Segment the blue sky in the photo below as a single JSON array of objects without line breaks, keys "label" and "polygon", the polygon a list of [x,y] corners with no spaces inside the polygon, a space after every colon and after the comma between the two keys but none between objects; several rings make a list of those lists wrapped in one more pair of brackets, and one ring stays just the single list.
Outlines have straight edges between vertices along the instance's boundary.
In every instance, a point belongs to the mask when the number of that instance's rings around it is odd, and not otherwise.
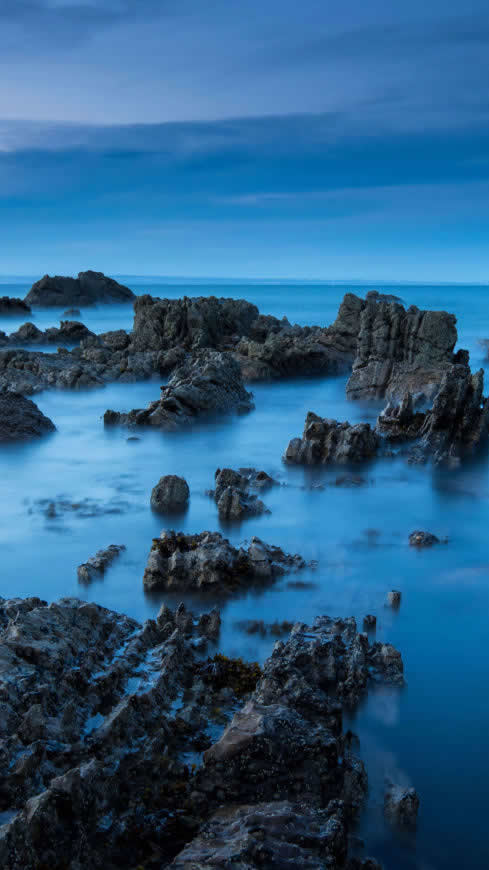
[{"label": "blue sky", "polygon": [[0,274],[72,273],[87,267],[114,273],[282,278],[456,281],[489,281],[489,12],[486,4],[453,2],[320,2],[208,0],[207,4],[189,0],[0,0]]}]

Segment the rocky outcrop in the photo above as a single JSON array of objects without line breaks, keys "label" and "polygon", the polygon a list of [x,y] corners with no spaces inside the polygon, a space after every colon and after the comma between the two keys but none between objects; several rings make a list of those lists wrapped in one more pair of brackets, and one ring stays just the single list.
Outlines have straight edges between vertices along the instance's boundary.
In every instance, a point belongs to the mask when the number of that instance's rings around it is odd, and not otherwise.
[{"label": "rocky outcrop", "polygon": [[384,811],[386,816],[390,822],[398,826],[406,828],[415,828],[420,802],[418,794],[414,788],[407,788],[393,784],[389,784],[384,799]]},{"label": "rocky outcrop", "polygon": [[369,424],[364,423],[351,425],[347,422],[340,423],[335,420],[320,417],[312,412],[308,412],[306,419],[302,438],[295,438],[291,440],[284,455],[285,462],[310,465],[317,464],[360,462],[372,458],[376,453],[380,443],[379,437]]},{"label": "rocky outcrop", "polygon": [[55,430],[53,422],[41,412],[34,402],[15,392],[0,389],[0,442],[10,442],[38,437]]},{"label": "rocky outcrop", "polygon": [[250,484],[257,486],[271,485],[273,482],[270,477],[263,472],[257,472],[253,469],[247,469],[248,475],[228,468],[217,470],[215,474],[215,489],[211,493],[217,505],[219,516],[222,520],[234,520],[239,521],[247,517],[256,516],[268,512],[264,503],[254,494],[250,494],[249,489]]},{"label": "rocky outcrop", "polygon": [[190,492],[187,482],[184,478],[173,475],[166,475],[161,478],[152,490],[150,502],[152,509],[160,513],[171,512],[176,512],[184,510],[188,504]]},{"label": "rocky outcrop", "polygon": [[412,461],[425,461],[430,458],[436,464],[457,465],[464,457],[472,455],[487,443],[489,428],[489,400],[483,396],[484,374],[482,369],[473,375],[466,364],[449,365],[443,375],[431,409],[425,412],[414,412],[413,399],[409,392],[404,395],[399,405],[389,404],[377,421],[377,431],[389,440],[416,440],[417,444],[410,453]]},{"label": "rocky outcrop", "polygon": [[31,308],[25,301],[18,298],[4,296],[0,298],[0,316],[15,316],[31,314]]},{"label": "rocky outcrop", "polygon": [[108,568],[112,563],[126,548],[124,545],[110,545],[109,547],[99,550],[94,556],[89,558],[86,562],[78,566],[77,571],[78,580],[82,583],[88,584],[98,577],[103,576]]},{"label": "rocky outcrop", "polygon": [[300,555],[288,555],[279,548],[266,544],[254,536],[247,547],[234,548],[220,533],[208,531],[193,535],[164,530],[159,538],[154,538],[142,581],[146,589],[156,588],[173,590],[204,591],[218,590],[221,594],[251,585],[255,582],[270,580],[288,571],[302,569],[306,564]]},{"label": "rocky outcrop", "polygon": [[353,754],[350,738],[342,733],[342,705],[355,705],[374,680],[402,686],[402,661],[398,652],[387,644],[369,644],[366,636],[357,633],[355,621],[320,618],[310,627],[297,623],[287,643],[279,642],[263,668],[218,654],[206,660],[196,653],[218,635],[220,618],[215,610],[197,619],[181,605],[174,611],[163,605],[157,618],[143,624],[95,605],[68,598],[51,605],[33,598],[0,600],[0,763],[1,791],[0,866],[15,870],[35,870],[39,867],[126,868],[149,866],[187,868],[239,866],[245,868],[300,866],[374,870],[376,862],[349,857],[348,829],[365,796],[367,780],[363,763]]},{"label": "rocky outcrop", "polygon": [[84,324],[76,321],[60,321],[60,327],[51,327],[43,331],[37,328],[34,323],[28,322],[24,324],[16,331],[7,336],[2,340],[0,336],[0,346],[18,346],[24,344],[52,344],[63,345],[78,344],[85,339],[96,336]]},{"label": "rocky outcrop", "polygon": [[217,413],[242,412],[247,411],[254,407],[251,394],[245,390],[238,365],[230,355],[215,351],[200,351],[188,362],[176,369],[168,383],[161,391],[161,398],[149,405],[147,409],[135,409],[126,414],[108,410],[104,416],[105,424],[146,425],[169,431],[192,424],[202,416],[209,416]]},{"label": "rocky outcrop", "polygon": [[348,398],[399,398],[407,391],[432,397],[440,385],[445,371],[454,361],[453,351],[457,340],[456,317],[445,312],[421,311],[413,305],[406,311],[400,304],[370,300],[365,304],[360,315],[357,349],[352,374],[347,385]]},{"label": "rocky outcrop", "polygon": [[101,303],[131,302],[135,299],[135,295],[130,289],[101,273],[89,270],[78,274],[78,278],[46,275],[32,285],[31,289],[25,298],[25,302],[30,305],[41,306],[76,306],[83,307]]}]

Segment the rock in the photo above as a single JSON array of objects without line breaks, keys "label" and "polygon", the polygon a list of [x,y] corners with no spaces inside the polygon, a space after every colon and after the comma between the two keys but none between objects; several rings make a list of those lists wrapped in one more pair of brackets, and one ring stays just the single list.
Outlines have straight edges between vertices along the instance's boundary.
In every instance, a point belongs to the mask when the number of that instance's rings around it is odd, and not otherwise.
[{"label": "rock", "polygon": [[418,795],[414,788],[405,788],[399,785],[389,784],[384,797],[384,811],[387,818],[391,821],[402,827],[415,827],[420,803]]},{"label": "rock", "polygon": [[0,298],[0,316],[10,316],[8,315],[16,316],[20,315],[31,314],[31,308],[25,301],[18,298],[4,296]]},{"label": "rock", "polygon": [[[227,468],[228,469],[218,469],[215,474],[215,489],[212,493],[218,508],[219,517],[223,520],[234,520],[239,521],[247,517],[260,515],[268,511],[264,503],[255,495],[249,494],[248,489],[250,481],[255,481],[258,476],[253,469],[248,469],[249,474],[245,475]],[[260,482],[254,485],[265,485],[266,478],[260,477]]]},{"label": "rock", "polygon": [[387,294],[381,293],[376,290],[372,290],[367,293],[365,298],[367,302],[375,302],[398,303],[403,304],[403,300],[399,297],[395,295],[391,294]]},{"label": "rock", "polygon": [[99,303],[131,302],[136,298],[134,293],[128,288],[99,272],[90,271],[80,272],[77,278],[46,275],[41,279],[33,284],[25,299],[26,304],[41,306],[88,306]]},{"label": "rock", "polygon": [[84,324],[76,321],[60,321],[60,327],[51,327],[43,331],[39,330],[33,323],[25,323],[15,332],[10,334],[8,343],[12,346],[24,344],[77,344],[90,337],[95,337],[94,333],[89,330]]},{"label": "rock", "polygon": [[398,609],[400,605],[401,601],[401,592],[397,590],[393,590],[388,593],[387,597],[387,601],[388,605],[394,609]]},{"label": "rock", "polygon": [[244,389],[239,367],[232,357],[227,354],[214,351],[200,351],[187,363],[178,368],[173,374],[167,386],[161,388],[161,399],[151,403],[146,410],[134,410],[122,415],[109,409],[104,416],[104,423],[109,424],[120,423],[128,425],[147,425],[156,427],[166,431],[171,431],[192,423],[202,416],[234,411],[243,412],[253,409],[252,395]]},{"label": "rock", "polygon": [[269,580],[288,571],[305,567],[305,561],[298,555],[292,556],[285,553],[280,549],[266,544],[256,537],[252,538],[248,547],[237,549],[217,532],[204,532],[194,535],[164,530],[159,538],[154,539],[143,578],[145,589],[153,588],[203,591],[217,589],[222,593],[234,590],[258,580]]},{"label": "rock", "polygon": [[62,313],[66,317],[80,317],[81,315],[81,311],[77,308],[69,308]]},{"label": "rock", "polygon": [[298,464],[317,464],[359,462],[373,457],[376,453],[380,442],[377,434],[371,429],[370,425],[366,423],[351,425],[347,422],[340,423],[335,420],[320,417],[312,412],[308,412],[306,419],[302,438],[295,438],[290,441],[284,456],[285,461]]},{"label": "rock", "polygon": [[103,575],[112,562],[127,548],[123,545],[110,545],[108,548],[100,550],[94,556],[89,558],[86,563],[79,565],[77,569],[78,581],[85,583],[89,583],[98,576]]},{"label": "rock", "polygon": [[420,548],[431,547],[436,544],[440,543],[440,539],[431,533],[423,531],[413,531],[409,536],[409,542],[410,546]]},{"label": "rock", "polygon": [[361,313],[357,348],[352,374],[347,385],[348,398],[399,398],[407,391],[433,396],[440,384],[445,371],[454,361],[453,350],[457,341],[456,318],[447,312],[421,311],[413,305],[406,311],[400,304],[368,300]]},{"label": "rock", "polygon": [[363,620],[363,624],[364,628],[368,631],[374,630],[376,627],[377,619],[375,615],[367,614]]},{"label": "rock", "polygon": [[39,437],[55,429],[53,422],[42,413],[34,402],[17,393],[0,389],[0,442],[7,442]]},{"label": "rock", "polygon": [[161,513],[182,511],[188,504],[190,492],[187,482],[184,478],[173,475],[167,475],[160,478],[159,482],[154,487],[151,494],[151,506],[153,510]]}]

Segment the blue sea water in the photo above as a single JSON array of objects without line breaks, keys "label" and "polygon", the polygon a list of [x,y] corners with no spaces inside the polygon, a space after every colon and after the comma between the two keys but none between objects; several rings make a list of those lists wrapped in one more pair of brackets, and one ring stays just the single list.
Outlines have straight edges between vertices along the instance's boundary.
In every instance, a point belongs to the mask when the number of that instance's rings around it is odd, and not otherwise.
[{"label": "blue sea water", "polygon": [[[126,429],[103,429],[104,409],[142,407],[159,395],[159,380],[80,392],[44,391],[35,401],[55,423],[58,431],[39,442],[1,448],[0,544],[2,553],[1,596],[36,595],[49,600],[74,594],[143,619],[155,615],[164,596],[144,596],[141,578],[152,538],[160,532],[164,522],[149,509],[149,493],[160,476],[169,472],[185,475],[191,490],[190,507],[178,526],[184,531],[223,530],[235,544],[255,534],[319,564],[295,577],[286,575],[271,587],[218,601],[223,619],[221,643],[226,653],[263,661],[274,641],[244,634],[235,624],[245,618],[311,621],[317,614],[353,615],[361,622],[366,612],[378,615],[377,638],[394,643],[403,653],[407,686],[402,690],[377,690],[346,723],[359,735],[370,782],[369,802],[358,825],[368,853],[377,856],[389,870],[447,870],[489,866],[486,797],[489,768],[487,737],[489,730],[489,463],[485,455],[452,472],[408,466],[400,459],[380,459],[361,469],[368,485],[353,489],[334,486],[338,470],[286,468],[280,459],[290,438],[301,433],[307,410],[340,420],[375,421],[380,404],[347,402],[344,377],[294,380],[252,386],[256,409],[246,416],[220,418],[179,433],[141,432],[139,441],[128,441]],[[211,294],[246,298],[268,313],[303,324],[328,324],[334,320],[341,298],[347,290],[362,294],[371,287],[318,284],[184,285],[126,278],[135,292],[170,297]],[[452,311],[458,317],[459,347],[469,348],[473,368],[485,367],[479,339],[489,337],[489,287],[475,286],[377,286],[380,291],[398,294],[408,305]],[[223,527],[207,491],[212,487],[216,467],[262,467],[282,483],[262,496],[272,513],[233,527]],[[421,803],[417,832],[401,837],[384,824],[382,806],[385,778],[417,787]],[[88,587],[78,585],[75,566],[109,543],[126,544],[127,550],[100,581]],[[81,320],[94,331],[132,327],[131,306],[107,306],[83,310]],[[408,548],[408,535],[417,528],[450,538],[448,544],[421,553]],[[41,329],[58,323],[62,310],[34,310],[33,320]],[[59,509],[57,518],[48,518],[43,511],[46,502],[58,499],[81,509]],[[384,606],[389,589],[402,591],[402,605],[397,613]],[[0,294],[24,295],[29,285],[1,285]],[[14,331],[25,318],[1,318],[0,330]],[[309,585],[301,588],[288,584],[299,579]],[[200,608],[203,602],[187,599],[188,604]]]}]

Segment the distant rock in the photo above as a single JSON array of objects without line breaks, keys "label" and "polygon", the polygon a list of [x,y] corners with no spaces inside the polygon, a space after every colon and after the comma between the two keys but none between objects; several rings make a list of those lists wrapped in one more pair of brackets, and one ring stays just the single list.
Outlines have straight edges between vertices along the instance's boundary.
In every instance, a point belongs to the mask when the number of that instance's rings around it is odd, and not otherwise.
[{"label": "distant rock", "polygon": [[83,583],[90,583],[94,579],[103,575],[109,566],[126,548],[124,545],[110,545],[108,548],[100,550],[94,556],[89,558],[86,563],[79,565],[77,569],[78,580]]},{"label": "distant rock", "polygon": [[55,344],[59,345],[68,344],[79,344],[82,340],[96,336],[84,324],[76,321],[60,321],[60,327],[50,327],[43,331],[37,328],[33,323],[29,322],[25,323],[16,331],[10,334],[8,341],[9,346],[16,346],[24,344]]},{"label": "distant rock", "polygon": [[409,536],[409,542],[410,546],[420,548],[432,547],[434,545],[440,543],[440,539],[438,537],[431,533],[423,531],[413,531]]},{"label": "distant rock", "polygon": [[85,272],[80,272],[77,278],[46,275],[34,284],[25,298],[25,302],[30,305],[41,306],[88,306],[100,303],[131,302],[136,298],[134,293],[128,288],[102,273],[89,270]]},{"label": "distant rock", "polygon": [[413,306],[406,310],[398,303],[370,301],[366,302],[359,319],[358,339],[352,374],[347,384],[347,394],[349,398],[399,398],[407,391],[433,396],[438,388],[446,368],[454,362],[453,351],[457,340],[456,319],[454,315],[441,311],[422,311]]},{"label": "distant rock", "polygon": [[77,308],[69,308],[62,313],[66,317],[80,317],[81,315],[81,311]]},{"label": "distant rock", "polygon": [[228,354],[210,350],[198,351],[193,358],[175,370],[167,386],[162,387],[160,399],[150,404],[146,410],[136,409],[124,414],[107,409],[103,421],[107,425],[118,423],[129,425],[147,425],[170,431],[196,422],[199,417],[220,413],[249,411],[253,408],[252,395],[245,390],[239,367],[235,360]]},{"label": "distant rock", "polygon": [[0,298],[0,316],[10,315],[14,316],[31,314],[31,308],[23,299],[5,296]]},{"label": "distant rock", "polygon": [[388,593],[387,598],[387,604],[394,609],[398,609],[400,605],[401,601],[401,592],[397,590],[393,590]]},{"label": "distant rock", "polygon": [[367,614],[363,620],[363,626],[365,630],[370,631],[374,630],[376,628],[377,620],[376,616],[371,614]]},{"label": "distant rock", "polygon": [[308,412],[306,419],[302,438],[295,438],[290,441],[284,456],[285,461],[292,463],[309,465],[318,464],[358,462],[372,458],[376,454],[380,441],[379,437],[369,424],[364,423],[351,425],[347,422],[340,423],[335,420],[320,417],[312,412]]},{"label": "distant rock", "polygon": [[150,500],[152,509],[160,513],[173,512],[182,511],[188,504],[190,492],[187,482],[184,478],[173,475],[166,475],[161,478],[155,486],[152,491]]},{"label": "distant rock", "polygon": [[164,530],[159,538],[154,538],[142,582],[147,589],[155,588],[179,591],[207,591],[216,590],[222,593],[245,587],[258,580],[266,581],[287,571],[304,568],[306,563],[299,555],[292,556],[285,553],[279,548],[264,543],[254,536],[247,547],[234,548],[220,533],[208,531],[193,535]]},{"label": "distant rock", "polygon": [[41,412],[37,406],[30,400],[18,393],[4,390],[0,390],[0,442],[7,442],[39,437],[56,429],[53,422]]}]

